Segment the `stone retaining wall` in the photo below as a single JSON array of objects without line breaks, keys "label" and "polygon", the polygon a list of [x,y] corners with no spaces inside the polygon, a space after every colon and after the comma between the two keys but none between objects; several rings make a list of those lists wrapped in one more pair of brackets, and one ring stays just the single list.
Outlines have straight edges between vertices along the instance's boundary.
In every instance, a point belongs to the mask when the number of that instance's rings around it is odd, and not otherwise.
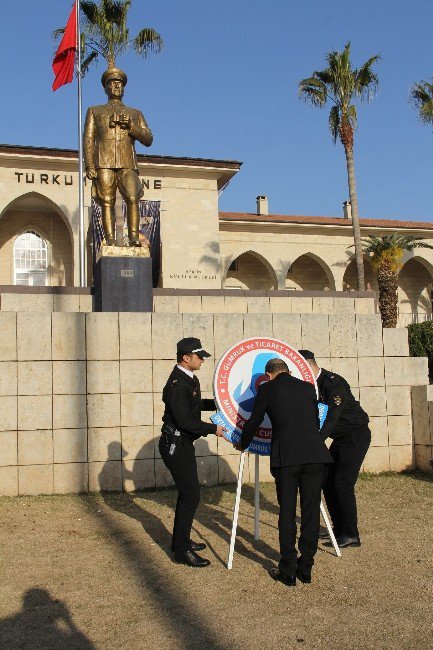
[{"label": "stone retaining wall", "polygon": [[[162,413],[161,390],[174,364],[175,342],[183,336],[198,336],[214,357],[205,363],[199,374],[204,397],[211,397],[214,363],[230,345],[248,336],[273,336],[294,346],[315,350],[320,365],[345,375],[371,418],[373,441],[364,465],[366,471],[402,470],[413,466],[413,433],[411,409],[411,387],[427,390],[427,359],[408,357],[407,330],[382,330],[379,314],[340,314],[221,313],[212,314],[180,313],[131,314],[127,313],[1,312],[0,316],[0,494],[7,495],[96,491],[101,489],[130,490],[171,485],[171,479],[159,456],[157,447]],[[203,485],[235,481],[239,455],[228,443],[210,436],[196,443],[200,478]],[[270,479],[268,458],[261,458],[261,480]],[[254,462],[248,462],[245,474],[247,482],[254,479]]]},{"label": "stone retaining wall", "polygon": [[425,471],[433,471],[433,384],[426,386],[414,386],[412,389],[412,409],[414,428],[414,438],[415,460],[416,466]]},{"label": "stone retaining wall", "polygon": [[[358,292],[280,291],[200,290],[154,289],[153,311],[159,313],[267,313],[322,313],[327,314],[344,313],[373,314],[377,312],[377,303],[373,292]],[[0,311],[92,312],[92,300],[91,289],[74,287],[10,287],[2,286],[0,290]]]}]

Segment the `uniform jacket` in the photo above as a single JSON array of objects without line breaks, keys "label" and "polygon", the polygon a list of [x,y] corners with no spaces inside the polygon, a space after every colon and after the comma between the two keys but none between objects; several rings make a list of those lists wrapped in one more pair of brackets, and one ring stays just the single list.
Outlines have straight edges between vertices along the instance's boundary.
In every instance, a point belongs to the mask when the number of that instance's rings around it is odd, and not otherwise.
[{"label": "uniform jacket", "polygon": [[163,391],[163,401],[165,405],[165,409],[163,417],[163,422],[173,426],[185,435],[194,440],[212,433],[216,432],[216,425],[212,423],[206,423],[201,420],[201,412],[202,408],[209,410],[214,409],[214,404],[213,400],[202,400],[201,396],[199,380],[195,376],[191,377],[175,366],[167,381]]},{"label": "uniform jacket", "polygon": [[244,425],[241,442],[244,449],[248,447],[261,423],[266,412],[269,416],[272,426],[271,454],[270,459],[271,467],[280,467],[312,463],[332,463],[332,458],[319,433],[319,420],[316,393],[313,385],[293,377],[287,373],[280,373],[271,381],[261,384],[258,390],[250,420]]},{"label": "uniform jacket", "polygon": [[322,369],[317,379],[317,383],[320,395],[319,400],[328,405],[328,410],[326,418],[320,433],[325,440],[328,437],[344,440],[351,437],[353,430],[367,425],[369,421],[368,416],[354,397],[347,381],[342,377],[335,373]]},{"label": "uniform jacket", "polygon": [[[104,105],[89,107],[86,116],[84,132],[84,155],[86,169],[92,168],[97,169],[101,168],[120,169],[124,168],[137,170],[136,156],[133,142],[137,140],[146,146],[150,146],[153,140],[153,136],[147,124],[143,115],[139,110],[125,106],[121,101],[109,102]],[[131,118],[131,130],[123,129],[118,125],[109,127],[110,117],[113,113],[118,115],[123,112]]]}]

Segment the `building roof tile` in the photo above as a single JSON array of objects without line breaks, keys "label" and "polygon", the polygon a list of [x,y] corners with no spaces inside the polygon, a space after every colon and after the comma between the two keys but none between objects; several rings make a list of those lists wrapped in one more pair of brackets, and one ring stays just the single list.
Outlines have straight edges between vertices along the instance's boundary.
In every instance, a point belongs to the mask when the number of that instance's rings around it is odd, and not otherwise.
[{"label": "building roof tile", "polygon": [[[307,225],[331,225],[351,227],[352,223],[350,219],[339,217],[313,216],[289,215],[274,214],[266,215],[258,215],[254,213],[220,212],[219,215],[221,221],[261,223],[281,223]],[[368,219],[360,218],[360,227],[369,228],[413,229],[416,230],[433,230],[433,222],[422,222],[382,219]]]}]

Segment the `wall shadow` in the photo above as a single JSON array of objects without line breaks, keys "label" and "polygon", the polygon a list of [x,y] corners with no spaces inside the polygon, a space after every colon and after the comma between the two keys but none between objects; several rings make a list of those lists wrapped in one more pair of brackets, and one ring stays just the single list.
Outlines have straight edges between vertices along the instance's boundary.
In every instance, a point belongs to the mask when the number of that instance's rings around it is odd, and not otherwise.
[{"label": "wall shadow", "polygon": [[[172,497],[173,518],[168,519],[168,526],[140,503],[136,503],[135,499],[142,483],[140,476],[141,469],[139,461],[134,462],[133,469],[128,471],[122,459],[122,481],[131,480],[135,488],[134,492],[113,493],[101,491],[101,496],[108,507],[138,521],[148,535],[172,561],[171,542],[172,529],[177,492],[175,488],[171,489]],[[228,492],[233,493],[233,504],[236,485],[230,484],[211,489],[202,488],[201,501],[194,520],[224,541],[228,552],[233,518],[233,510],[222,505],[224,494]],[[256,562],[265,568],[269,568],[279,557],[277,550],[271,547],[263,540],[254,540],[254,521],[251,515],[251,528],[247,529],[238,524],[236,540],[236,553]],[[227,560],[227,556],[221,556],[212,544],[211,536],[201,535],[193,526],[193,535],[205,542],[217,561],[225,565]],[[278,516],[278,507],[261,494],[260,510]],[[254,487],[245,483],[242,488],[242,500],[254,506]],[[124,458],[125,452],[120,442],[111,442],[109,446],[109,455]],[[111,471],[110,461],[106,462],[99,475],[100,487],[107,485],[107,477]],[[149,458],[153,452],[155,442],[151,441],[143,446],[138,454],[139,458]],[[162,492],[156,491],[152,493],[152,499],[162,504],[167,502],[167,488]],[[226,475],[230,472],[228,464],[220,456],[218,469]]]},{"label": "wall shadow", "polygon": [[[190,650],[202,650],[204,646],[217,650],[227,650],[227,644],[215,631],[209,620],[204,619],[202,612],[191,595],[176,578],[165,560],[156,563],[152,552],[148,552],[145,546],[134,539],[118,517],[114,517],[107,508],[101,511],[100,506],[101,497],[110,509],[137,520],[152,539],[168,553],[170,540],[168,530],[160,519],[134,502],[134,494],[124,492],[120,493],[105,492],[100,495],[83,495],[83,506],[103,530],[107,541],[129,567],[132,581],[145,598],[150,598],[153,605],[155,618],[159,620],[170,636],[176,638],[180,647],[184,647]],[[111,468],[108,460],[100,473],[102,482]],[[166,492],[154,492],[155,500],[161,499],[161,503],[166,503]],[[125,479],[130,477],[128,471],[123,467]],[[238,650],[233,643],[232,650]],[[174,506],[175,495],[172,490]]]},{"label": "wall shadow", "polygon": [[95,646],[75,625],[71,614],[65,603],[60,600],[52,598],[48,591],[38,588],[28,589],[23,596],[22,610],[16,614],[6,618],[0,619],[0,648],[6,650],[14,650],[30,648],[40,648],[46,650],[96,650]]},{"label": "wall shadow", "polygon": [[420,481],[422,482],[433,483],[433,470],[432,472],[428,472],[421,470],[409,470],[411,471],[406,471],[402,472],[402,474],[409,477],[414,480]]}]

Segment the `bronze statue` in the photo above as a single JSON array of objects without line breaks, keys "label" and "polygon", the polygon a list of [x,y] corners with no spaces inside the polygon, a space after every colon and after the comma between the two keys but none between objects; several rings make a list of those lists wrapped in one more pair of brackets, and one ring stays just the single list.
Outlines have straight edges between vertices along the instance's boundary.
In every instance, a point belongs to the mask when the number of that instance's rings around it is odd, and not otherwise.
[{"label": "bronze statue", "polygon": [[153,136],[142,114],[139,110],[125,106],[122,101],[127,78],[126,74],[120,69],[114,67],[106,70],[102,76],[101,80],[109,101],[104,105],[90,107],[87,112],[84,131],[84,157],[87,177],[92,180],[92,197],[101,205],[106,244],[110,246],[115,245],[115,211],[116,189],[118,188],[127,205],[127,218],[129,246],[141,246],[139,235],[139,212],[138,201],[143,195],[143,188],[139,180],[134,143],[136,139],[146,146],[150,146],[153,140]]}]

